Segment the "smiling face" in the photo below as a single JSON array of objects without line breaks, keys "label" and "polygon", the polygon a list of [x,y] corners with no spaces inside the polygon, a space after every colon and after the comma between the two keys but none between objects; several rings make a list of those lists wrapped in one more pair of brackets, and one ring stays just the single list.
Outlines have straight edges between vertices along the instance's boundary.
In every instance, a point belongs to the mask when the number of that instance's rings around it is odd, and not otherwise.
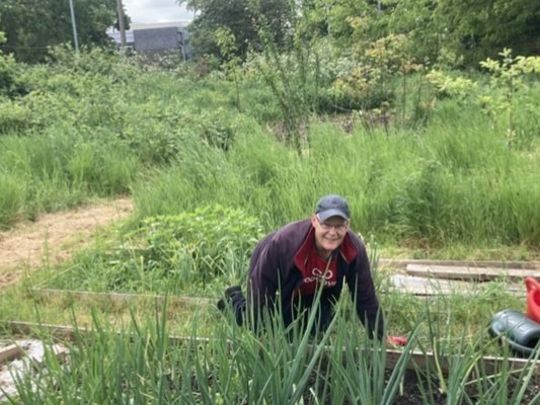
[{"label": "smiling face", "polygon": [[349,222],[341,217],[337,216],[330,217],[324,221],[320,221],[319,217],[316,214],[312,216],[311,221],[315,231],[315,242],[317,250],[320,256],[325,258],[329,257],[331,253],[339,247],[343,241],[349,227]]}]

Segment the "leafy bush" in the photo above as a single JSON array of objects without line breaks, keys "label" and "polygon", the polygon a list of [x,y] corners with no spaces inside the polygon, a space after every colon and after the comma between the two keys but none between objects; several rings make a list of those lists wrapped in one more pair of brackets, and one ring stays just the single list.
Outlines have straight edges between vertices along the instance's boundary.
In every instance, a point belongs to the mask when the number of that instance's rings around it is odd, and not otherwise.
[{"label": "leafy bush", "polygon": [[[32,115],[30,109],[25,106],[23,106],[15,100],[6,99],[4,102],[0,97],[0,135],[12,132],[17,133],[32,127]],[[1,83],[0,85],[0,93],[1,91]]]},{"label": "leafy bush", "polygon": [[476,89],[477,84],[471,80],[460,76],[454,77],[439,70],[432,70],[426,75],[426,79],[435,87],[439,97],[447,97],[464,98]]},{"label": "leafy bush", "polygon": [[[12,97],[26,93],[25,87],[17,80],[18,67],[12,55],[4,55],[0,50],[0,96],[7,96]],[[4,33],[0,31],[0,46],[5,42],[5,37]]]},{"label": "leafy bush", "polygon": [[147,234],[147,245],[145,255],[149,267],[163,267],[172,269],[179,266],[178,258],[185,258],[180,252],[187,253],[193,258],[196,270],[202,275],[217,275],[224,270],[227,255],[234,253],[235,256],[246,260],[251,249],[262,234],[262,228],[256,218],[246,215],[242,210],[224,207],[219,205],[196,208],[193,212],[186,212],[173,216],[163,216],[151,217],[143,221],[143,227],[138,231]]}]

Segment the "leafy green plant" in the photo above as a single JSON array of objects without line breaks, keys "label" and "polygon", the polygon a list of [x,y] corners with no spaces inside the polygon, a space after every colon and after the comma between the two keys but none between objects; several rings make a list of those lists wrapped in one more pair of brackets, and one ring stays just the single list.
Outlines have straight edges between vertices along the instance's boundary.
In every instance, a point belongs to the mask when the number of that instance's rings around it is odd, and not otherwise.
[{"label": "leafy green plant", "polygon": [[[398,109],[402,123],[406,122],[407,109],[408,79],[411,74],[422,69],[423,65],[415,62],[408,50],[410,46],[408,39],[405,35],[390,34],[370,43],[361,41],[354,46],[354,57],[355,63],[350,70],[343,73],[333,82],[333,89],[336,94],[342,93],[355,100],[361,110],[372,110],[375,114],[378,121],[384,125],[387,132],[388,122],[392,114],[392,110],[396,108],[396,99],[400,102]],[[349,20],[354,30],[361,31],[365,29],[366,17],[356,17]],[[399,79],[399,90],[393,83],[393,79],[396,75]]]},{"label": "leafy green plant", "polygon": [[509,149],[518,141],[517,137],[518,136],[515,119],[518,98],[522,99],[521,105],[532,105],[530,100],[523,103],[523,99],[529,96],[528,77],[535,75],[540,75],[540,57],[534,56],[529,57],[519,56],[513,57],[511,49],[506,48],[499,54],[502,60],[498,61],[489,58],[484,61],[480,62],[481,66],[490,72],[491,76],[490,81],[491,94],[482,96],[480,100],[490,114],[496,116],[501,113],[505,114],[506,138]]},{"label": "leafy green plant", "polygon": [[[14,96],[19,93],[22,93],[22,88],[17,82],[16,74],[17,72],[17,66],[14,57],[11,55],[4,55],[0,49],[0,96]],[[5,34],[0,30],[0,46],[6,42]]]},{"label": "leafy green plant", "polygon": [[145,258],[150,267],[155,266],[172,269],[178,266],[179,252],[186,252],[193,258],[195,267],[203,279],[212,275],[226,272],[225,264],[227,255],[233,252],[246,260],[249,252],[261,235],[262,230],[256,218],[247,215],[241,210],[215,205],[198,208],[191,212],[187,212],[173,216],[165,216],[151,217],[144,220],[142,228],[137,231],[145,237],[147,242]]},{"label": "leafy green plant", "polygon": [[309,23],[308,19],[309,1],[303,0],[299,2],[289,1],[287,11],[291,25],[288,36],[289,47],[288,52],[281,52],[270,29],[271,23],[262,19],[259,28],[259,34],[262,40],[264,63],[259,60],[259,68],[266,83],[270,88],[279,105],[284,123],[286,142],[294,147],[300,155],[309,147],[309,138],[308,117],[310,113],[314,112],[318,103],[321,79],[320,70],[320,58],[314,43],[316,35]]},{"label": "leafy green plant", "polygon": [[477,85],[473,80],[460,76],[455,77],[440,70],[434,69],[426,74],[426,78],[430,84],[431,84],[436,88],[437,94],[440,98],[449,97],[463,99],[475,92]]},{"label": "leafy green plant", "polygon": [[235,88],[235,100],[236,108],[241,112],[240,97],[240,66],[241,60],[238,54],[238,48],[236,44],[236,39],[233,32],[228,27],[221,27],[216,30],[215,34],[216,41],[221,53],[225,60],[222,65],[227,75],[227,77],[233,81]]}]

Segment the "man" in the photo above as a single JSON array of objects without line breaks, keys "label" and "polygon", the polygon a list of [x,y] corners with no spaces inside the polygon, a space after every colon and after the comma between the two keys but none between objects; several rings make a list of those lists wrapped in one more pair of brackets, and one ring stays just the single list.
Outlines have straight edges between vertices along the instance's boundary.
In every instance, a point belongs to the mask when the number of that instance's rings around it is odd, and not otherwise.
[{"label": "man", "polygon": [[[383,334],[383,320],[370,271],[370,265],[364,244],[350,229],[350,211],[347,201],[338,195],[328,195],[320,198],[310,219],[291,223],[270,234],[258,243],[251,257],[249,273],[247,303],[245,301],[239,287],[232,287],[226,290],[226,296],[232,303],[238,323],[243,321],[246,303],[248,313],[253,313],[256,317],[265,311],[272,311],[280,304],[284,324],[288,325],[299,316],[305,317],[313,309],[318,290],[322,288],[318,307],[317,330],[327,329],[334,315],[334,305],[339,298],[344,282],[347,284],[359,318],[366,328],[369,336],[381,339]],[[224,307],[223,301],[217,306]]]}]

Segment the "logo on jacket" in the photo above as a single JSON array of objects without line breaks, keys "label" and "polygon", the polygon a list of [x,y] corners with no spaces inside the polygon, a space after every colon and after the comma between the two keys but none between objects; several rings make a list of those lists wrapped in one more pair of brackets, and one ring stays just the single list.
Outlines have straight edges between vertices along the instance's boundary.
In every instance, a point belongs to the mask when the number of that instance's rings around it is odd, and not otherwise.
[{"label": "logo on jacket", "polygon": [[332,286],[336,284],[334,277],[334,272],[330,269],[324,270],[314,267],[311,275],[304,278],[304,283],[308,283],[319,282],[326,286]]}]

